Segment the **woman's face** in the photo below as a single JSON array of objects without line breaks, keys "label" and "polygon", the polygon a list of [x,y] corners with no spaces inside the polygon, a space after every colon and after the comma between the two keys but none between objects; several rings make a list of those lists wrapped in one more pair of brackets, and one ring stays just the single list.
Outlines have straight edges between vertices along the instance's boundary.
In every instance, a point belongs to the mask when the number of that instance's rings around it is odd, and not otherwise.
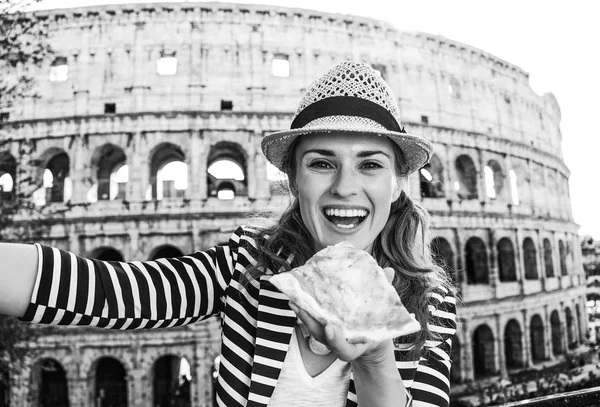
[{"label": "woman's face", "polygon": [[302,218],[314,240],[315,250],[344,241],[352,243],[355,247],[369,251],[374,240],[384,227],[388,219],[392,202],[399,197],[406,178],[397,176],[393,142],[386,137],[371,135],[356,135],[329,133],[302,136],[296,146],[295,153],[296,173],[293,191],[299,202]]}]

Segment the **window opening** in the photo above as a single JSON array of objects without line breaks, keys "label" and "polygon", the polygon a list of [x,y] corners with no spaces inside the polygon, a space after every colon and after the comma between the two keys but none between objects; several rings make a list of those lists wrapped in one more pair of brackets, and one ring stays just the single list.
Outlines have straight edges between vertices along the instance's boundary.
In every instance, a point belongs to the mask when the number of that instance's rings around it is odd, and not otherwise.
[{"label": "window opening", "polygon": [[421,118],[421,123],[426,124],[428,124],[429,123],[428,118],[428,116],[424,115],[422,115]]},{"label": "window opening", "polygon": [[105,103],[104,106],[104,113],[107,114],[115,114],[116,112],[116,104],[114,103]]},{"label": "window opening", "polygon": [[57,57],[52,63],[50,68],[49,79],[52,82],[62,82],[67,80],[69,71],[67,63],[67,59],[64,57]]},{"label": "window opening", "polygon": [[221,100],[220,107],[221,111],[231,111],[233,108],[233,102],[230,100]]},{"label": "window opening", "polygon": [[289,63],[288,56],[284,54],[276,54],[272,61],[272,75],[278,77],[290,77],[290,68]]},{"label": "window opening", "polygon": [[168,54],[163,52],[161,56],[157,62],[157,74],[161,76],[171,76],[177,74],[177,58],[175,57],[175,53]]}]

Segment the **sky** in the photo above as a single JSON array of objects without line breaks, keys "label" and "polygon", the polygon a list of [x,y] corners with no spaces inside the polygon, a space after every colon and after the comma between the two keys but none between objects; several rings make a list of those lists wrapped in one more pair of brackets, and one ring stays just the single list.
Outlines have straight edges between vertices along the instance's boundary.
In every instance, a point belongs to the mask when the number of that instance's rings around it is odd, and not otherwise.
[{"label": "sky", "polygon": [[[600,166],[594,169],[593,163],[600,159],[600,132],[594,123],[594,118],[600,118],[600,22],[600,1],[594,0],[412,0],[371,0],[367,1],[345,0],[309,0],[249,1],[239,0],[234,3],[254,3],[293,7],[369,17],[389,22],[401,30],[420,31],[438,35],[476,47],[518,66],[530,74],[530,85],[537,94],[551,92],[557,97],[562,113],[561,129],[563,137],[562,145],[565,163],[570,170],[570,189],[573,213],[580,235],[591,235],[600,241],[600,207],[595,200],[600,194]],[[42,0],[39,8],[48,9],[102,4],[133,3],[142,1],[96,0]],[[203,1],[191,0],[187,2],[199,3]]]}]

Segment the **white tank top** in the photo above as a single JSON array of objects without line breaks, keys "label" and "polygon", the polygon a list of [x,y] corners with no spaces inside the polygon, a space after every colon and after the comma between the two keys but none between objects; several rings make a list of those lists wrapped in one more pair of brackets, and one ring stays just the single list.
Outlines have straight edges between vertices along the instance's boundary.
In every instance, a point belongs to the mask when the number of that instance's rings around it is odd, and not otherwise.
[{"label": "white tank top", "polygon": [[321,407],[345,407],[350,377],[350,363],[336,359],[325,371],[312,378],[307,372],[302,360],[295,329],[294,329],[289,348],[275,389],[268,405],[270,407],[304,407],[308,406]]}]

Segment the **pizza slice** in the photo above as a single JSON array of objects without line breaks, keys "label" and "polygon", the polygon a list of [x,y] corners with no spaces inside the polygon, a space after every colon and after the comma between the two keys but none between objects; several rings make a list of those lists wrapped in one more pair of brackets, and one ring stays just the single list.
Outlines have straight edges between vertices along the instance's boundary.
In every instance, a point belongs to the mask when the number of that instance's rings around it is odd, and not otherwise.
[{"label": "pizza slice", "polygon": [[383,270],[372,256],[346,242],[342,242],[334,246],[330,246],[318,252],[302,266],[271,277],[270,282],[300,307],[321,323],[331,323],[342,327],[345,331],[348,339],[367,339],[380,341],[417,332],[421,326],[402,304],[397,292],[387,279]]}]

